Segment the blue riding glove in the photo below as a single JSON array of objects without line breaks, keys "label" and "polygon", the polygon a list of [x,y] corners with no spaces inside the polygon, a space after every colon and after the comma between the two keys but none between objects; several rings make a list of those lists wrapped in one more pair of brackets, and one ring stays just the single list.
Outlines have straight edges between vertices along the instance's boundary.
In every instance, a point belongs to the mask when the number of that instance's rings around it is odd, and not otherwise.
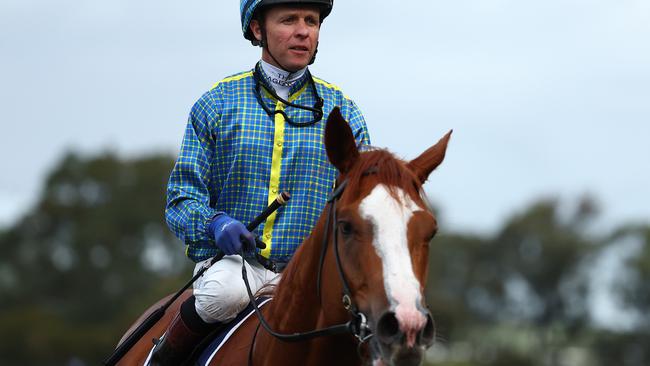
[{"label": "blue riding glove", "polygon": [[242,245],[245,245],[244,249],[255,248],[255,239],[253,234],[248,231],[244,224],[237,220],[232,218],[225,214],[218,214],[209,225],[208,229],[213,235],[218,248],[222,250],[225,255],[231,255],[240,253],[242,249]]}]

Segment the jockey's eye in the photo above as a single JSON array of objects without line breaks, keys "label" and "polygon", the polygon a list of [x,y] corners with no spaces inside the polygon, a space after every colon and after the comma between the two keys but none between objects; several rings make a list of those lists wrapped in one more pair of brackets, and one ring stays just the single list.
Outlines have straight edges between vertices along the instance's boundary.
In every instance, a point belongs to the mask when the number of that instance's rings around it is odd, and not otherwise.
[{"label": "jockey's eye", "polygon": [[348,236],[352,234],[353,232],[353,228],[351,223],[347,221],[341,220],[339,220],[337,224],[338,227],[340,231],[344,236]]},{"label": "jockey's eye", "polygon": [[319,22],[315,17],[309,16],[305,18],[305,23],[310,26],[316,26],[320,23]]}]

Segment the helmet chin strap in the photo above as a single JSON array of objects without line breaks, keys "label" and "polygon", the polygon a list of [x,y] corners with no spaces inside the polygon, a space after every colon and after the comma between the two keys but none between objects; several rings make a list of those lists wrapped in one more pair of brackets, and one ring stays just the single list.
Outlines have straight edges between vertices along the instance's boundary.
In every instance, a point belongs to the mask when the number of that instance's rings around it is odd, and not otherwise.
[{"label": "helmet chin strap", "polygon": [[316,56],[318,52],[319,41],[317,41],[316,48],[312,57],[309,63],[309,65],[311,65],[315,62]]}]

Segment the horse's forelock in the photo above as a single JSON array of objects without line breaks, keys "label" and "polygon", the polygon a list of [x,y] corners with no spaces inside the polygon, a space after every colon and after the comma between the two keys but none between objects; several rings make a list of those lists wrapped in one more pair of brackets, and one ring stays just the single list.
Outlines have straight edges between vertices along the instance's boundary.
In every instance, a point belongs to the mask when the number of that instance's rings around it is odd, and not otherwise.
[{"label": "horse's forelock", "polygon": [[419,179],[406,166],[405,162],[397,158],[390,152],[384,149],[375,149],[362,152],[356,162],[347,176],[348,182],[346,190],[353,191],[349,193],[352,197],[358,197],[361,180],[368,175],[379,184],[383,184],[388,188],[390,195],[400,203],[401,197],[397,192],[397,188],[401,188],[408,196],[416,197],[421,195],[422,185]]}]

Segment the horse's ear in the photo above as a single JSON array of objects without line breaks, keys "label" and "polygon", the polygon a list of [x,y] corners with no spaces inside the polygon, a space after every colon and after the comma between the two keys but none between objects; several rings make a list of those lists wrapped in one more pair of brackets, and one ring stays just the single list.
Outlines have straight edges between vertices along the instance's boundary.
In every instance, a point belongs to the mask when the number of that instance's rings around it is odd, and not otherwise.
[{"label": "horse's ear", "polygon": [[444,159],[448,143],[453,130],[451,130],[433,146],[428,149],[419,156],[408,163],[408,166],[416,175],[422,184],[427,180],[430,173],[441,164]]},{"label": "horse's ear", "polygon": [[347,173],[359,156],[359,152],[356,145],[356,141],[354,137],[351,129],[341,114],[340,109],[336,106],[329,115],[325,131],[325,137],[324,141],[329,161],[342,173]]}]

